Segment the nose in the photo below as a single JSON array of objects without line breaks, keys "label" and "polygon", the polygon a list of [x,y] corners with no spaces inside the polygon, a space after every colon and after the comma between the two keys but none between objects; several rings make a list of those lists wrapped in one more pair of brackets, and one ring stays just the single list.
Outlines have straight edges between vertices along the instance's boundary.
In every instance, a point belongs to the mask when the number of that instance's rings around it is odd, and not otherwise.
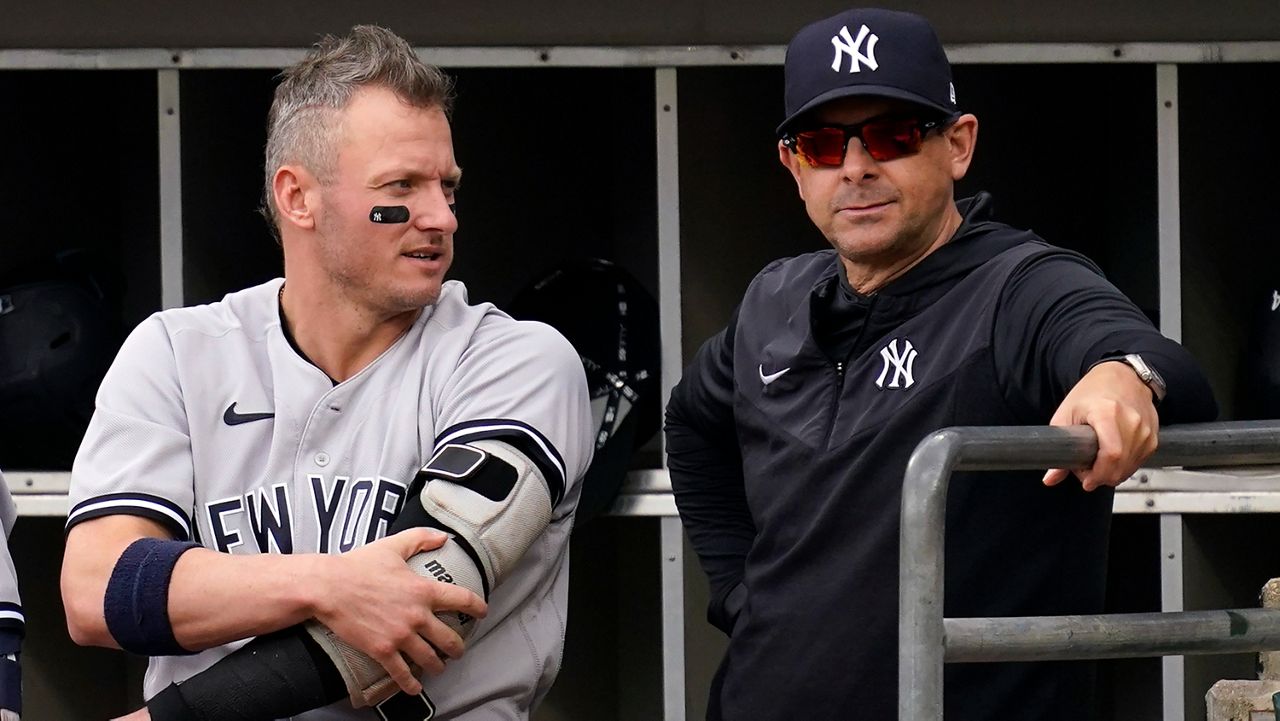
[{"label": "nose", "polygon": [[421,231],[451,235],[456,232],[458,225],[457,218],[450,202],[450,198],[446,196],[443,189],[438,185],[423,193],[417,204],[414,214],[414,223],[416,228]]},{"label": "nose", "polygon": [[845,180],[856,181],[875,177],[878,173],[878,164],[863,145],[861,138],[855,136],[849,139],[841,169]]}]

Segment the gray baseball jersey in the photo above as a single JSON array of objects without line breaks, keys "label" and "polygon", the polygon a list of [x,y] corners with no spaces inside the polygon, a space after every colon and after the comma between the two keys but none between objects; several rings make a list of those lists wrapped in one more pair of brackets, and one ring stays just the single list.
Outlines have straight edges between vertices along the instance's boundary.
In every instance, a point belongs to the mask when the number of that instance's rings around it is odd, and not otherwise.
[{"label": "gray baseball jersey", "polygon": [[7,539],[11,532],[17,515],[14,503],[2,473],[0,473],[0,530],[4,534],[0,541],[0,630],[21,636],[25,630],[25,619],[21,604],[14,564],[7,543]]},{"label": "gray baseball jersey", "polygon": [[[567,490],[550,524],[509,577],[490,595],[488,616],[478,623],[463,659],[450,662],[442,675],[422,679],[439,719],[523,719],[549,687],[561,662],[567,605],[568,541],[581,478],[590,460],[592,429],[585,377],[575,349],[548,325],[513,320],[489,304],[469,305],[462,283],[446,281],[437,304],[425,308],[409,330],[369,366],[338,385],[296,351],[282,328],[277,297],[283,281],[277,279],[204,306],[157,312],[128,337],[100,387],[94,416],[73,467],[67,526],[109,514],[134,514],[162,522],[177,539],[190,539],[225,553],[342,553],[384,536],[405,502],[408,484],[439,444],[520,435],[540,450]],[[238,646],[234,643],[192,656],[151,658],[144,684],[145,697],[201,671]],[[373,712],[341,703],[294,718],[318,721],[376,718]]]}]

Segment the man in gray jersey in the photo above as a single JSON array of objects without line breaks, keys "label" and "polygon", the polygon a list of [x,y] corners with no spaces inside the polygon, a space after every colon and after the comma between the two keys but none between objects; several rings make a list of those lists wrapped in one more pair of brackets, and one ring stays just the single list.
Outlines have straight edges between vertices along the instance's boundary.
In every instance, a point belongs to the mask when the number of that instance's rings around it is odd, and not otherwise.
[{"label": "man in gray jersey", "polygon": [[78,643],[118,647],[152,656],[143,688],[147,699],[212,667],[248,639],[297,628],[292,647],[350,692],[350,699],[292,717],[308,721],[389,718],[380,704],[397,688],[424,704],[417,718],[525,718],[547,690],[560,665],[566,612],[568,539],[581,478],[590,460],[591,420],[583,369],[573,348],[547,325],[515,321],[488,304],[469,305],[462,284],[446,280],[457,222],[453,206],[461,172],[452,154],[449,78],[420,62],[406,42],[381,28],[357,27],[345,38],[325,38],[303,61],[285,71],[271,110],[266,156],[266,204],[283,249],[285,277],[229,295],[217,304],[158,312],[131,333],[99,389],[96,410],[73,469],[62,584],[70,632]]},{"label": "man in gray jersey", "polygon": [[25,630],[25,619],[21,604],[14,564],[8,548],[7,539],[11,532],[16,518],[16,510],[2,472],[0,475],[0,529],[3,533],[0,543],[0,721],[18,721],[22,710],[21,679],[19,653]]}]

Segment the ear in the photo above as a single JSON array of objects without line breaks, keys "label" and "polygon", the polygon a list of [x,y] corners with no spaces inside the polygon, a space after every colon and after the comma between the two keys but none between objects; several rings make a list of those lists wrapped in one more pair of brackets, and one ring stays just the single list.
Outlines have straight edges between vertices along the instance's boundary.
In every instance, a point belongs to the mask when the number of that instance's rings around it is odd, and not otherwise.
[{"label": "ear", "polygon": [[301,229],[312,230],[315,226],[314,210],[311,206],[314,194],[310,192],[318,186],[314,177],[304,167],[293,165],[279,167],[272,179],[272,192],[279,215],[279,221],[282,225],[289,224]]},{"label": "ear", "polygon": [[801,161],[798,156],[785,146],[783,142],[779,139],[778,144],[779,162],[789,170],[795,180],[799,194],[802,200],[804,199],[804,193],[803,186],[800,181]]},{"label": "ear", "polygon": [[944,131],[944,136],[949,142],[949,158],[953,180],[958,181],[966,175],[975,151],[978,128],[978,119],[972,114],[964,114]]}]

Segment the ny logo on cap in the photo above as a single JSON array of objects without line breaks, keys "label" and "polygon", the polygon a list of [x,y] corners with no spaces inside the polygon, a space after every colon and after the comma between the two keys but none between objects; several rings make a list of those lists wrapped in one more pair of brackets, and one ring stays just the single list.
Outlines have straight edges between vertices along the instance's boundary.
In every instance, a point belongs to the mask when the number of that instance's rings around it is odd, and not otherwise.
[{"label": "ny logo on cap", "polygon": [[[865,64],[867,68],[874,71],[879,67],[875,57],[875,47],[878,41],[878,36],[872,33],[866,25],[862,25],[855,40],[851,35],[846,25],[842,28],[839,33],[831,38],[835,53],[831,67],[833,71],[839,72],[841,64],[842,56],[848,55],[850,64],[849,73],[855,73],[860,72],[860,64]],[[860,50],[866,40],[866,54]]]}]

